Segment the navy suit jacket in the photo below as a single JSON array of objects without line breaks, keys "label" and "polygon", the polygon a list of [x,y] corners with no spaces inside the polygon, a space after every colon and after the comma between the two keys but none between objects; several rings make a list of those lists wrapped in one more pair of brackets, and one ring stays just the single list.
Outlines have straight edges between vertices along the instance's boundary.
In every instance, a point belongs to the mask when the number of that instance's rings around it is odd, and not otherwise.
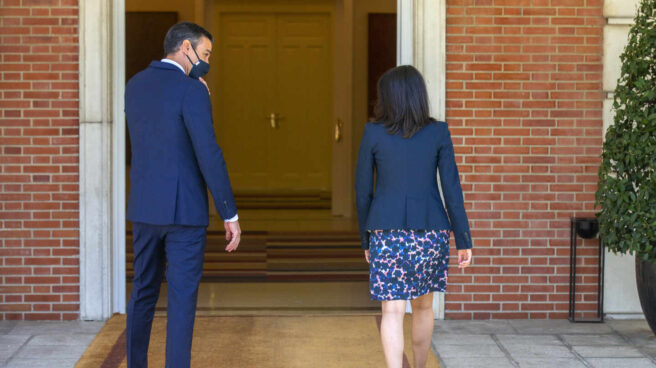
[{"label": "navy suit jacket", "polygon": [[131,221],[160,225],[177,225],[208,226],[208,187],[215,201],[217,211],[224,220],[234,217],[237,211],[226,167],[221,150],[217,143],[213,125],[211,104],[208,91],[200,81],[189,77],[174,65],[154,60],[148,67],[131,78],[126,87],[125,100],[125,109],[132,150],[127,218]]},{"label": "navy suit jacket", "polygon": [[[401,134],[390,135],[383,124],[373,123],[366,123],[360,147],[355,180],[357,212],[363,250],[369,248],[368,230],[383,229],[448,230],[454,232],[457,250],[473,248],[468,221],[464,207],[464,201],[452,143],[447,123],[443,122],[431,122],[410,138],[403,138]],[[448,218],[438,190],[437,175],[438,169],[443,194],[448,212]],[[375,193],[374,190],[374,169],[376,174]]]}]

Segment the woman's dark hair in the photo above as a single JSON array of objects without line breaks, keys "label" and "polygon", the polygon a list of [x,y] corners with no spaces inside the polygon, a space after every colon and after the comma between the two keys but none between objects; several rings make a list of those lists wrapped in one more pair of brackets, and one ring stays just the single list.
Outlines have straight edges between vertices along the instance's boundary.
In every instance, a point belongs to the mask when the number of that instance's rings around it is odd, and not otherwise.
[{"label": "woman's dark hair", "polygon": [[376,122],[384,124],[390,134],[402,133],[404,138],[409,138],[434,119],[430,117],[427,89],[423,78],[417,69],[409,65],[404,65],[390,69],[381,76],[377,84],[378,99],[374,109],[375,118]]},{"label": "woman's dark hair", "polygon": [[164,56],[174,53],[178,51],[183,41],[189,39],[192,47],[196,48],[202,36],[207,38],[213,43],[213,37],[206,29],[194,23],[188,22],[179,22],[171,27],[167,32],[164,41]]}]

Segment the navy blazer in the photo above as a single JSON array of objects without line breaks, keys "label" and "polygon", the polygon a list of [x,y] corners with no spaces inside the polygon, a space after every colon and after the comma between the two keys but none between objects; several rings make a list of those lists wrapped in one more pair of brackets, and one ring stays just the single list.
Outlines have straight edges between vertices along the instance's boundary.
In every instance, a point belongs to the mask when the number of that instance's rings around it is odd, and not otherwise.
[{"label": "navy blazer", "polygon": [[[401,134],[391,135],[382,123],[366,123],[360,147],[355,180],[357,212],[363,250],[369,248],[368,230],[383,229],[448,230],[454,232],[457,250],[473,248],[468,221],[464,207],[464,201],[452,143],[447,123],[443,122],[431,122],[409,138],[403,138]],[[437,177],[438,169],[443,194],[448,212],[448,219],[438,190]],[[376,184],[374,193],[374,169],[376,174]]]},{"label": "navy blazer", "polygon": [[200,81],[189,77],[175,65],[154,60],[148,67],[131,78],[127,85],[125,95],[125,109],[132,150],[130,177],[130,189],[127,212],[127,220],[158,225],[177,225],[208,226],[208,187],[215,201],[217,211],[224,220],[234,217],[237,212],[235,202],[222,152],[217,142],[213,126],[211,103],[207,89]]}]

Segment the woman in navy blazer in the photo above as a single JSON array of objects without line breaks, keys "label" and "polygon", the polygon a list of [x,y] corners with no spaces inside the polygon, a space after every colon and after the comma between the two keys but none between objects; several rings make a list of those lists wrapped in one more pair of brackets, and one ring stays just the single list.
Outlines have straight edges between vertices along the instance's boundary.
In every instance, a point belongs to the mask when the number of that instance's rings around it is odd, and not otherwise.
[{"label": "woman in navy blazer", "polygon": [[[407,300],[411,300],[413,314],[412,333],[415,367],[425,367],[433,326],[432,291],[445,291],[448,271],[449,247],[449,235],[453,230],[458,254],[459,268],[470,266],[472,242],[449,129],[447,123],[436,121],[430,117],[425,83],[420,73],[413,66],[399,66],[386,72],[379,80],[375,122],[366,124],[360,147],[355,183],[358,220],[365,257],[370,267],[370,294],[372,299],[382,301],[381,338],[388,367],[401,367],[403,355],[403,319]],[[437,178],[438,172],[448,216],[438,190]],[[376,177],[374,190],[374,171]]]}]

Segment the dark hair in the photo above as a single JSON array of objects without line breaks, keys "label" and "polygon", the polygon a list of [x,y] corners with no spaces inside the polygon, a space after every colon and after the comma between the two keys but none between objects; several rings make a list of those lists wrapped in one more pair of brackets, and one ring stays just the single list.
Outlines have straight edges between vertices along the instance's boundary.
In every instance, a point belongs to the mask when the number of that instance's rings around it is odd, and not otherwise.
[{"label": "dark hair", "polygon": [[417,69],[409,65],[404,65],[390,69],[381,76],[377,84],[378,98],[374,111],[376,122],[384,124],[390,134],[402,133],[404,138],[411,137],[431,121],[435,121],[430,115],[428,98],[426,86],[423,78]]},{"label": "dark hair", "polygon": [[213,43],[213,37],[206,29],[194,23],[188,22],[179,22],[171,27],[167,32],[164,41],[164,56],[174,53],[178,51],[183,41],[188,39],[193,47],[195,48],[203,36],[208,38]]}]

